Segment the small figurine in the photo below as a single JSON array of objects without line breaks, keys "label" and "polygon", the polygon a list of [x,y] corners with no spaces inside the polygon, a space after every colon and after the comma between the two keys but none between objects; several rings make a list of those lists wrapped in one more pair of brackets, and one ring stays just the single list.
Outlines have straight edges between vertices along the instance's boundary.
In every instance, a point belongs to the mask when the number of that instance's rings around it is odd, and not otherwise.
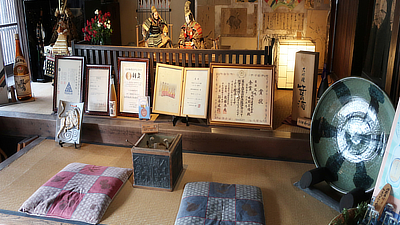
[{"label": "small figurine", "polygon": [[168,36],[168,26],[165,20],[161,18],[161,17],[154,6],[152,6],[151,9],[152,12],[150,17],[143,23],[142,28],[142,34],[145,40],[145,46],[148,47],[157,47],[161,48],[166,47],[172,47],[172,42],[170,38]]},{"label": "small figurine", "polygon": [[58,30],[57,28],[58,37],[53,47],[52,51],[53,55],[69,55],[68,44],[67,40],[67,36],[68,30],[65,28],[64,23],[61,22],[59,25]]},{"label": "small figurine", "polygon": [[180,34],[179,39],[179,44],[180,48],[193,49],[203,49],[205,48],[203,35],[201,25],[195,21],[192,13],[190,9],[190,5],[191,3],[190,1],[186,1],[185,6],[185,23],[186,24],[182,25]]},{"label": "small figurine", "polygon": [[67,0],[61,0],[63,1],[59,1],[59,6],[56,10],[55,13],[56,21],[57,21],[53,28],[53,33],[51,38],[50,43],[55,43],[59,36],[59,33],[58,28],[61,26],[67,41],[68,46],[71,46],[71,41],[74,40],[78,39],[78,34],[74,23],[73,22],[73,17],[74,17],[70,9],[66,7],[67,5]]}]

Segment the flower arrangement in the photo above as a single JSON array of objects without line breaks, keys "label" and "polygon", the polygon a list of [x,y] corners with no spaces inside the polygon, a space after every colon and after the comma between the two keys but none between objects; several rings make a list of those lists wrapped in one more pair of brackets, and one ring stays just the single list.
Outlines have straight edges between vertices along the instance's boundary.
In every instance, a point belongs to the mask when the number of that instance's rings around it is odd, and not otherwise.
[{"label": "flower arrangement", "polygon": [[111,38],[110,38],[112,33],[111,24],[109,17],[110,17],[110,12],[105,12],[107,13],[102,14],[102,11],[96,10],[95,13],[95,17],[90,20],[91,21],[87,20],[85,28],[82,28],[82,32],[84,33],[84,40],[87,41],[91,42],[93,44],[110,44],[111,42]]}]

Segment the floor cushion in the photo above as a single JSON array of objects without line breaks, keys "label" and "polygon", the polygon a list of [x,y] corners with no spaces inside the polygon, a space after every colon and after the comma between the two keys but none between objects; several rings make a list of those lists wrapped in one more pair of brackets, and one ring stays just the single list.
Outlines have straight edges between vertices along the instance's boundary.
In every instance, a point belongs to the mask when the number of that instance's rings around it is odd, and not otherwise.
[{"label": "floor cushion", "polygon": [[252,225],[265,224],[264,210],[261,189],[255,186],[234,184],[226,184],[211,182],[192,182],[186,184],[183,192],[179,210],[175,223],[175,225],[192,224],[235,224],[239,225],[241,224]]},{"label": "floor cushion", "polygon": [[71,163],[55,175],[44,184],[23,203],[19,210],[20,212],[24,212],[32,215],[72,220],[95,224],[99,222],[104,214],[107,208],[113,199],[132,173],[132,169],[125,168],[98,166],[79,163]]}]

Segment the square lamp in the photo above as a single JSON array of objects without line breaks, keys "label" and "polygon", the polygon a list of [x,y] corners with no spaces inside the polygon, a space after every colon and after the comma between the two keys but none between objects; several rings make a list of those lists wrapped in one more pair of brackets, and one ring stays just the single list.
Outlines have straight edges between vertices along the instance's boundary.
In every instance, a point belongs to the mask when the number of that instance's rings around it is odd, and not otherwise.
[{"label": "square lamp", "polygon": [[309,40],[279,40],[277,48],[277,80],[277,88],[282,89],[293,89],[294,78],[295,60],[296,52],[301,51],[308,51],[315,52],[315,43]]}]

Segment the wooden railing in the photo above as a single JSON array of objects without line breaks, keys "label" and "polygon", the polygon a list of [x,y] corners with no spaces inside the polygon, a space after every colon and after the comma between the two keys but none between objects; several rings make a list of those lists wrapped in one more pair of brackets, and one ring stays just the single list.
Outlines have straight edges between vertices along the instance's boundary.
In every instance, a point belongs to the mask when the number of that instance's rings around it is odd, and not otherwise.
[{"label": "wooden railing", "polygon": [[118,75],[118,57],[146,58],[150,59],[149,71],[150,93],[152,92],[154,81],[154,74],[156,63],[160,63],[190,67],[209,67],[210,63],[216,62],[217,63],[242,64],[250,64],[267,65],[271,64],[272,58],[272,52],[271,47],[266,46],[264,50],[247,50],[203,49],[192,49],[162,48],[153,48],[126,46],[96,45],[78,44],[72,42],[72,51],[74,56],[84,56],[87,64],[104,65],[112,65],[113,69],[113,74]]}]

